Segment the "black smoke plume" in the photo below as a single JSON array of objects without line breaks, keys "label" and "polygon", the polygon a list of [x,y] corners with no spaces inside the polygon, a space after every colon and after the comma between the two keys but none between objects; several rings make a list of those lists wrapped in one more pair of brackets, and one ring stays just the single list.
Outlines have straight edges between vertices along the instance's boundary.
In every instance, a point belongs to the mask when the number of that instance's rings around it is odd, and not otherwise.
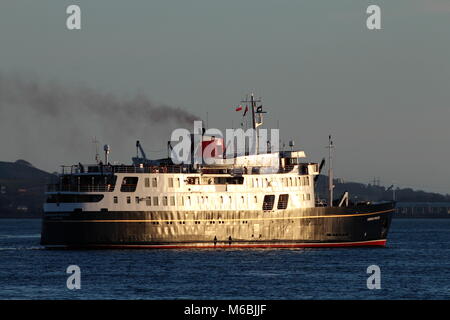
[{"label": "black smoke plume", "polygon": [[135,141],[139,139],[147,151],[147,155],[153,158],[167,156],[167,142],[173,129],[180,128],[191,129],[197,116],[182,108],[155,104],[143,94],[127,96],[103,92],[83,85],[72,85],[42,80],[31,74],[5,73],[0,72],[0,161],[6,159],[14,160],[20,158],[25,159],[42,168],[51,170],[59,165],[82,161],[91,161],[93,157],[93,136],[100,140],[100,149],[102,144],[110,144],[112,149],[112,159],[127,164],[135,153]]},{"label": "black smoke plume", "polygon": [[7,75],[0,73],[0,108],[4,108],[8,105],[14,105],[23,108],[30,108],[42,116],[58,117],[71,112],[83,113],[88,116],[94,115],[111,120],[120,122],[122,126],[136,125],[136,121],[140,122],[145,121],[158,124],[172,122],[176,124],[192,126],[193,121],[198,119],[198,117],[181,108],[164,105],[156,105],[143,95],[139,95],[129,98],[122,97],[112,94],[103,93],[87,87],[68,88],[56,83],[44,83],[16,75]]}]

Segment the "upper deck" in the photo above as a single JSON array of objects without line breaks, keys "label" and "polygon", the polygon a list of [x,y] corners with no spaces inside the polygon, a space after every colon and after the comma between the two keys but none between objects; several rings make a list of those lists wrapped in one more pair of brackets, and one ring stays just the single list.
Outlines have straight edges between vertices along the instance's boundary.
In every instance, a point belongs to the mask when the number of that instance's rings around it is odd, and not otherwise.
[{"label": "upper deck", "polygon": [[174,165],[169,158],[154,161],[155,165],[141,163],[130,165],[115,165],[109,164],[105,165],[101,163],[90,165],[81,164],[61,167],[62,168],[58,183],[48,185],[47,192],[76,192],[80,193],[93,192],[114,192],[118,185],[121,192],[128,192],[135,189],[139,175],[180,175],[189,184],[206,185],[242,184],[243,176],[288,174],[297,175],[317,175],[319,171],[318,163],[300,163],[299,158],[304,157],[304,151],[283,151],[276,153],[234,157],[214,164],[184,164]]},{"label": "upper deck", "polygon": [[[236,181],[242,181],[244,176],[252,176],[267,175],[268,173],[262,172],[261,168],[257,167],[253,167],[249,168],[245,167],[219,168],[170,165],[163,166],[105,165],[93,165],[89,166],[77,165],[72,166],[63,166],[58,183],[48,185],[47,192],[113,192],[117,186],[117,182],[120,183],[120,190],[125,191],[133,189],[134,184],[132,180],[133,176],[148,175],[156,176],[161,175],[181,175],[186,178],[186,184],[236,184]],[[294,175],[317,175],[319,169],[317,163],[301,163],[297,164],[286,164],[278,168],[277,172],[270,172],[269,175],[286,174],[290,173]],[[118,176],[123,177],[128,176],[128,180],[123,180],[118,182]]]}]

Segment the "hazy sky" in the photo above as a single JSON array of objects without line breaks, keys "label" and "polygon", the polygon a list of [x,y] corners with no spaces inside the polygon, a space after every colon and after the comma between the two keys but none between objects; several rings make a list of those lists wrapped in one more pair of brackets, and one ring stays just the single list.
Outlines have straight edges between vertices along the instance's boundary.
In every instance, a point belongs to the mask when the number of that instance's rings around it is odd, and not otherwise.
[{"label": "hazy sky", "polygon": [[[93,161],[92,137],[111,145],[113,161],[129,162],[135,151],[135,140],[140,139],[150,157],[164,156],[166,143],[173,128],[179,126],[179,119],[166,120],[153,116],[163,106],[170,106],[169,110],[184,109],[188,118],[192,115],[205,119],[208,111],[209,126],[223,128],[238,124],[243,117],[233,110],[246,93],[252,92],[261,97],[268,112],[268,125],[275,126],[279,120],[282,138],[295,140],[296,146],[305,150],[310,161],[319,161],[325,154],[328,135],[332,134],[336,145],[335,174],[347,180],[367,182],[379,176],[382,184],[389,185],[394,181],[400,186],[450,194],[450,0],[349,1],[251,0],[162,0],[122,1],[1,0],[0,6],[0,160],[11,161],[22,158],[47,171],[58,170],[58,165]],[[82,12],[82,30],[69,32],[66,27],[66,6],[78,3]],[[371,3],[381,6],[382,31],[371,31],[366,28],[366,9]],[[142,108],[132,108],[134,102]]]}]

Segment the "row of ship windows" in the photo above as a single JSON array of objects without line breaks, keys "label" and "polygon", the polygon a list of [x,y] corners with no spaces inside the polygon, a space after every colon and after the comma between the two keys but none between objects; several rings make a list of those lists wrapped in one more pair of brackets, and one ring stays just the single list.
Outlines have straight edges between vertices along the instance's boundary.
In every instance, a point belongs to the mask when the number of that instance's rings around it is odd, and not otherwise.
[{"label": "row of ship windows", "polygon": [[[201,196],[195,197],[187,196],[183,197],[183,196],[178,197],[177,196],[178,200],[176,204],[176,196],[165,196],[159,197],[155,196],[153,197],[147,197],[145,198],[135,197],[135,203],[138,204],[144,201],[147,206],[160,206],[160,202],[162,206],[192,206],[193,200],[197,200],[197,204],[209,204],[209,196]],[[275,199],[275,195],[265,195],[263,201],[263,207],[267,209],[264,210],[272,210]],[[289,196],[288,194],[280,194],[278,201],[278,209],[286,209],[287,207]],[[233,198],[230,196],[227,197],[221,196],[219,198],[219,203],[223,205],[226,202],[230,204],[233,202]],[[300,201],[307,201],[311,200],[311,195],[308,193],[304,194],[299,194]],[[238,204],[245,204],[245,197],[241,196]],[[126,204],[131,204],[132,201],[129,195],[126,199]],[[113,201],[116,205],[119,201],[118,196],[114,196]],[[254,195],[253,201],[256,205],[258,202],[258,197]]]},{"label": "row of ship windows", "polygon": [[268,177],[263,179],[256,178],[252,179],[252,183],[251,186],[255,188],[266,187],[273,186],[273,182],[278,183],[282,186],[286,187],[299,186],[309,186],[309,176],[306,176],[302,177],[296,177],[274,178],[269,181]]},{"label": "row of ship windows", "polygon": [[[156,177],[151,179],[149,178],[145,178],[144,181],[145,187],[148,188],[151,186],[151,187],[156,188],[158,185],[158,180]],[[180,179],[178,178],[169,178],[168,181],[168,187],[171,188],[176,187],[176,188],[180,187]]]},{"label": "row of ship windows", "polygon": [[[269,180],[268,178],[256,178],[250,179],[252,183],[248,185],[254,188],[266,187],[270,186],[275,182],[279,182],[283,186],[287,187],[292,186],[309,186],[310,183],[308,175],[303,177],[294,177],[274,178]],[[154,178],[144,178],[144,184],[146,188],[150,188],[150,186],[154,188],[158,187],[158,178],[154,177]],[[179,178],[168,178],[168,188],[180,188],[181,183]],[[221,182],[220,178],[202,178],[202,184],[226,184]],[[195,178],[188,178],[188,180],[193,179],[191,184],[200,184],[199,180]]]}]

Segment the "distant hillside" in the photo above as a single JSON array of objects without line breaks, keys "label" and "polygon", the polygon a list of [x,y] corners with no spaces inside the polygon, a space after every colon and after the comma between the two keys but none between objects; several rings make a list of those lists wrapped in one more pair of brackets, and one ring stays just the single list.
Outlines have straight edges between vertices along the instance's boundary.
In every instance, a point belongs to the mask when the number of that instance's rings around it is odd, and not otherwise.
[{"label": "distant hillside", "polygon": [[35,181],[40,179],[44,179],[48,178],[53,177],[53,175],[34,167],[28,162],[24,160],[18,160],[15,162],[6,162],[0,161],[0,179],[4,179],[8,180],[15,179]]},{"label": "distant hillside", "polygon": [[[338,179],[334,180],[335,187],[334,195],[335,199],[340,197],[345,191],[349,192],[351,201],[389,201],[393,199],[393,190],[386,187],[382,186],[352,182],[343,182]],[[395,187],[395,199],[399,202],[450,202],[450,195],[446,193],[446,195],[418,190],[414,190],[410,188],[401,188]],[[321,199],[328,199],[328,177],[324,175],[321,175],[318,180],[316,191]]]},{"label": "distant hillside", "polygon": [[4,162],[0,161],[0,216],[40,216],[42,212],[42,205],[45,199],[44,193],[46,185],[55,179],[54,175],[34,167],[28,162],[24,160],[18,160],[15,162]]}]

